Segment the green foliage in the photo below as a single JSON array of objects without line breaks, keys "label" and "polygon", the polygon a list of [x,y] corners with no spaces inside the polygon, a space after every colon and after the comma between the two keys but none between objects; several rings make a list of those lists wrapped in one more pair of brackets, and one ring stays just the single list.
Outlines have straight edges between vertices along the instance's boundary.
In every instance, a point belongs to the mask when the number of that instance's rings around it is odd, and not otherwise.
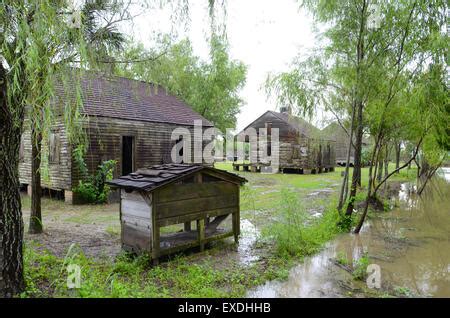
[{"label": "green foliage", "polygon": [[367,268],[369,264],[369,260],[368,255],[366,252],[364,255],[354,262],[352,275],[354,279],[358,280],[362,280],[366,279],[367,275]]},{"label": "green foliage", "polygon": [[[252,266],[248,267],[221,266],[217,267],[212,266],[207,260],[201,261],[193,261],[186,257],[177,257],[159,266],[151,267],[148,255],[143,255],[136,257],[126,254],[121,254],[112,263],[109,259],[103,260],[95,260],[85,256],[77,246],[71,246],[64,258],[55,257],[38,245],[32,244],[25,247],[25,263],[27,288],[21,297],[170,297],[242,297],[246,292],[248,288],[262,283],[266,280],[274,279],[287,276],[286,263],[274,258],[267,259],[263,269]],[[81,267],[81,288],[71,290],[67,288],[67,267],[70,263]]]},{"label": "green foliage", "polygon": [[337,225],[340,230],[344,232],[349,232],[354,224],[354,219],[353,215],[346,215],[344,214],[339,217],[337,224]]},{"label": "green foliage", "polygon": [[79,200],[84,203],[106,203],[110,189],[108,185],[106,185],[106,181],[112,179],[114,169],[118,161],[113,160],[109,160],[101,163],[98,167],[97,171],[92,175],[88,177],[86,181],[80,180],[78,186],[73,189],[74,192]]},{"label": "green foliage", "polygon": [[336,261],[340,264],[344,266],[348,266],[352,264],[350,262],[347,258],[347,257],[344,252],[340,251],[337,255],[336,257]]},{"label": "green foliage", "polygon": [[307,256],[316,252],[328,241],[341,231],[337,224],[339,216],[337,210],[333,208],[331,203],[327,208],[322,217],[318,218],[313,218],[303,210],[296,193],[288,190],[283,189],[281,197],[281,206],[277,215],[277,221],[265,231],[265,235],[273,238],[276,245],[278,255],[285,258]]},{"label": "green foliage", "polygon": [[211,40],[210,61],[203,61],[194,55],[191,43],[186,39],[174,44],[167,39],[162,40],[163,48],[159,51],[152,52],[145,49],[142,44],[137,45],[131,44],[121,58],[127,60],[140,60],[144,62],[117,66],[116,73],[122,76],[159,84],[166,88],[172,93],[178,96],[200,114],[214,123],[224,133],[226,128],[234,128],[236,123],[236,117],[244,101],[239,97],[239,90],[244,86],[246,77],[246,67],[240,62],[229,59],[228,46],[225,40],[214,36]]}]

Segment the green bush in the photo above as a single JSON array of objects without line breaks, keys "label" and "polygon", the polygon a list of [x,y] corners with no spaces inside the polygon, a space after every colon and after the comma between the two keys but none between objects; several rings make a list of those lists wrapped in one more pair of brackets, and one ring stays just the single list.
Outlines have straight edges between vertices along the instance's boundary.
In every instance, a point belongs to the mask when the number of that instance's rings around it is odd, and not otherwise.
[{"label": "green bush", "polygon": [[364,280],[367,276],[367,268],[369,264],[369,258],[367,253],[364,253],[364,255],[356,261],[353,267],[354,267],[352,275],[353,275],[354,279],[359,280]]},{"label": "green bush", "polygon": [[79,181],[79,185],[73,189],[77,199],[83,203],[106,203],[110,189],[106,182],[107,180],[111,180],[113,176],[113,172],[117,162],[114,160],[109,160],[103,162],[99,165],[97,170],[94,175],[89,176],[86,181]]},{"label": "green bush", "polygon": [[331,202],[321,218],[313,218],[303,209],[296,193],[288,190],[283,190],[282,193],[281,207],[277,216],[277,222],[270,226],[267,232],[274,240],[276,245],[278,255],[287,259],[291,257],[301,257],[314,254],[327,242],[334,237],[337,233],[341,232],[337,225],[339,217],[337,210],[334,207],[336,202]]}]

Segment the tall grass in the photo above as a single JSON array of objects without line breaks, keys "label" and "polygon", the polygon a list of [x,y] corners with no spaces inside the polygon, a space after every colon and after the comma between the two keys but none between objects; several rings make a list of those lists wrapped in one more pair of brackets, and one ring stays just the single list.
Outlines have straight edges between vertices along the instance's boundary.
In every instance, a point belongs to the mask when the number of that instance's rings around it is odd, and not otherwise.
[{"label": "tall grass", "polygon": [[307,256],[316,253],[322,246],[336,235],[343,231],[338,227],[339,219],[339,214],[335,208],[336,204],[335,200],[331,200],[328,204],[323,214],[320,218],[313,217],[307,213],[301,203],[296,193],[289,190],[283,189],[281,194],[282,198],[276,217],[277,221],[269,227],[263,234],[272,237],[275,243],[277,254],[283,258],[300,257]]}]

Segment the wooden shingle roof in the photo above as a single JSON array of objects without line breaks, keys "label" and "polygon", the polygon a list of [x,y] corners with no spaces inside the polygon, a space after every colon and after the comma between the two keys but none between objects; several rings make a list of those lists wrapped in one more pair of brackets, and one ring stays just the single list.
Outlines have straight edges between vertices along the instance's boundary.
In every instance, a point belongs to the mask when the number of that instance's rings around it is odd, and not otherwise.
[{"label": "wooden shingle roof", "polygon": [[315,126],[304,119],[303,118],[286,113],[281,113],[269,110],[268,110],[243,129],[239,134],[244,134],[247,128],[255,126],[259,122],[272,118],[277,118],[284,126],[288,127],[293,130],[306,137],[311,138],[315,138],[319,139],[323,138],[323,136],[320,129]]},{"label": "wooden shingle roof", "polygon": [[178,164],[172,163],[170,164],[154,165],[148,168],[138,170],[132,173],[107,182],[110,186],[121,188],[128,190],[142,190],[150,192],[160,187],[182,179],[197,172],[205,170],[206,171],[214,172],[215,176],[234,183],[241,184],[247,181],[246,179],[232,173],[206,166],[197,164]]},{"label": "wooden shingle roof", "polygon": [[[83,104],[83,113],[89,116],[94,116],[115,118],[131,120],[179,124],[182,125],[194,125],[195,120],[201,121],[204,126],[212,127],[213,124],[196,112],[187,104],[175,96],[169,93],[161,86],[141,81],[126,79],[128,78],[107,75],[97,72],[90,71],[84,73],[80,81]],[[63,83],[56,81],[55,94],[61,104],[74,93],[70,88],[64,87]]]}]

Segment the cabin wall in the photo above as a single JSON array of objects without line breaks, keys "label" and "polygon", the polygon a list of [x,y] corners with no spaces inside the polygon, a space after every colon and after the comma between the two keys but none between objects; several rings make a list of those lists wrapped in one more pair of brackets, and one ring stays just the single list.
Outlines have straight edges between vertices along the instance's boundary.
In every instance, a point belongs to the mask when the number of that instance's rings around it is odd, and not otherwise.
[{"label": "cabin wall", "polygon": [[[279,155],[278,160],[280,169],[288,168],[299,169],[306,169],[329,168],[335,166],[335,142],[330,140],[325,140],[310,138],[300,133],[284,121],[271,113],[267,113],[253,122],[250,127],[256,129],[259,137],[259,129],[267,127],[267,123],[271,123],[272,129],[279,128]],[[256,147],[250,147],[250,158],[254,159],[257,158],[259,163],[269,163],[265,160],[261,160],[264,156],[264,141]],[[273,153],[272,156],[277,155]]]},{"label": "cabin wall", "polygon": [[[90,117],[85,124],[89,142],[88,149],[85,159],[89,172],[93,173],[101,162],[108,160],[117,160],[117,166],[114,172],[114,179],[122,175],[122,136],[130,136],[134,137],[134,170],[151,166],[156,164],[171,163],[171,150],[175,143],[171,138],[172,131],[177,128],[187,128],[191,133],[191,145],[192,151],[194,141],[193,126],[150,122],[124,120],[120,119],[97,117]],[[77,167],[74,167],[72,174],[72,185],[77,185],[80,177]],[[205,144],[209,143],[209,140],[202,143]]]},{"label": "cabin wall", "polygon": [[[323,132],[329,139],[333,139],[335,142],[334,146],[335,148],[335,162],[338,163],[343,164],[347,161],[347,157],[349,142],[349,135],[340,125],[336,123],[332,123],[323,130]],[[350,156],[350,162],[353,163],[354,153],[356,152],[352,146]]]},{"label": "cabin wall", "polygon": [[135,191],[127,194],[125,190],[121,190],[120,216],[121,226],[121,237],[123,248],[132,252],[149,251],[151,250],[152,227],[152,216],[151,218],[152,208],[151,204],[152,198],[152,194],[145,194],[149,196],[146,202],[141,194]]},{"label": "cabin wall", "polygon": [[[42,186],[50,189],[61,190],[63,189],[70,190],[72,182],[71,177],[71,169],[72,165],[71,152],[71,148],[67,136],[63,120],[58,118],[51,128],[50,131],[58,136],[55,146],[58,148],[54,149],[58,156],[58,160],[51,162],[49,160],[48,136],[43,140],[42,145],[41,182]],[[25,129],[22,135],[19,166],[19,179],[21,184],[31,184],[31,163],[32,159],[31,150],[31,134],[28,120],[25,124]]]}]

